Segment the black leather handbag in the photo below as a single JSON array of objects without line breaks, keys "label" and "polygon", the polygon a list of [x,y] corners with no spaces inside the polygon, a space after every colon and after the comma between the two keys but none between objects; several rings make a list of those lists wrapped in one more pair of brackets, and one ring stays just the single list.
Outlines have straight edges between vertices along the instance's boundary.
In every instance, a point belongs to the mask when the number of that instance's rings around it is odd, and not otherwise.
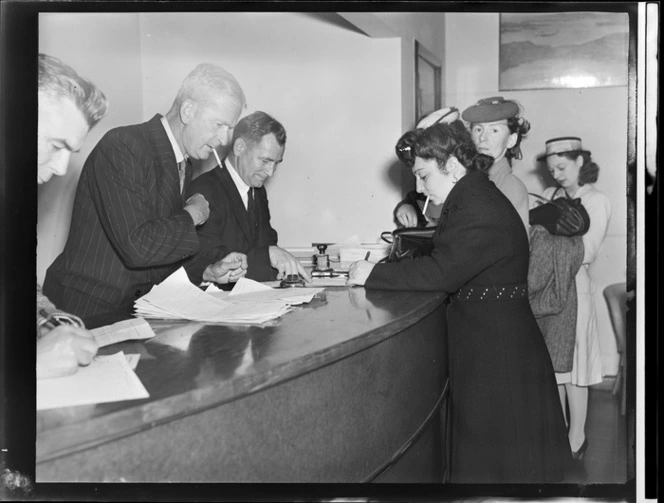
[{"label": "black leather handbag", "polygon": [[386,242],[391,244],[391,248],[387,257],[383,260],[387,262],[393,262],[416,257],[430,255],[433,249],[433,237],[436,227],[416,227],[414,228],[407,228],[397,229],[392,232],[388,231],[381,233],[381,238]]},{"label": "black leather handbag", "polygon": [[543,202],[543,203],[529,211],[529,221],[530,225],[541,225],[551,234],[571,237],[574,236],[580,236],[586,233],[590,226],[590,218],[585,208],[582,204],[580,198],[570,198],[565,191],[565,197],[555,198],[560,186],[554,193],[549,201],[536,194],[530,194]]}]

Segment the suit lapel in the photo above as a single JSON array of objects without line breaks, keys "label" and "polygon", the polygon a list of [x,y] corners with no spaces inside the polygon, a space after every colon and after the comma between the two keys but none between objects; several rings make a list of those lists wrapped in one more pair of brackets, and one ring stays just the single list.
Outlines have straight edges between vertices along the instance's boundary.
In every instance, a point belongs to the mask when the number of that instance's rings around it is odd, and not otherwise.
[{"label": "suit lapel", "polygon": [[230,205],[235,218],[246,237],[248,243],[252,243],[252,235],[250,231],[250,225],[248,213],[244,206],[244,204],[235,184],[228,171],[228,169],[222,160],[222,166],[215,172],[220,180],[226,196],[231,203]]},{"label": "suit lapel", "polygon": [[151,120],[146,123],[147,130],[154,149],[156,164],[157,162],[158,182],[157,187],[162,199],[159,201],[160,205],[160,210],[164,210],[161,206],[165,202],[169,208],[182,207],[182,196],[180,192],[180,183],[176,160],[171,143],[161,122],[161,114],[156,114]]}]

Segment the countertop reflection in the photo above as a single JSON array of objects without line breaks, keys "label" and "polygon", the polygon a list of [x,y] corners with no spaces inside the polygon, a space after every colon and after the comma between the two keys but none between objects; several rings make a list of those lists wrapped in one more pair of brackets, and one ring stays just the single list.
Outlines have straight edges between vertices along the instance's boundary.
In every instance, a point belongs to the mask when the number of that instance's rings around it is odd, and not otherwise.
[{"label": "countertop reflection", "polygon": [[433,311],[445,298],[444,294],[428,292],[402,292],[368,291],[361,287],[330,287],[306,305],[296,307],[281,318],[263,326],[208,324],[180,321],[150,321],[157,336],[147,341],[129,341],[102,348],[99,354],[112,354],[118,352],[141,354],[136,373],[151,396],[146,399],[48,410],[37,412],[37,461],[51,459],[59,455],[103,442],[236,399],[342,359],[394,335]]}]

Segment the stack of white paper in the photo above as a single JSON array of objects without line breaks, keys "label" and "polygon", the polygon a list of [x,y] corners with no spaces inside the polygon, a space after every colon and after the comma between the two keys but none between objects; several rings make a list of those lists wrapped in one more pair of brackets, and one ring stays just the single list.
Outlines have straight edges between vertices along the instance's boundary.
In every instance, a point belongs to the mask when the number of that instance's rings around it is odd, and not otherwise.
[{"label": "stack of white paper", "polygon": [[132,357],[132,363],[128,362],[126,356],[121,351],[113,355],[105,356],[97,356],[88,366],[79,368],[78,373],[68,376],[49,379],[37,379],[37,410],[41,410],[62,407],[148,398],[149,394],[133,370],[130,365],[136,361],[136,356]]},{"label": "stack of white paper", "polygon": [[281,302],[291,305],[297,305],[307,303],[311,301],[315,295],[324,290],[323,288],[285,288],[276,289],[253,280],[241,277],[231,291],[224,296],[218,292],[214,295],[218,298],[223,298],[230,302]]},{"label": "stack of white paper", "polygon": [[181,319],[211,323],[260,324],[280,317],[291,309],[288,304],[282,301],[276,302],[242,302],[232,303],[215,297],[201,290],[190,282],[183,268],[180,268],[165,280],[135,302],[136,314],[146,318],[171,319]]}]

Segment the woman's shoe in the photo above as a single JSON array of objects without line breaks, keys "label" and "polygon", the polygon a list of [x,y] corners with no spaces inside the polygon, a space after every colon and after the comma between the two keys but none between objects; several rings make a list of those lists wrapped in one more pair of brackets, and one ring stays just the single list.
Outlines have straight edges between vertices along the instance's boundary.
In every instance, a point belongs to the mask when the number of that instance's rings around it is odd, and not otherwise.
[{"label": "woman's shoe", "polygon": [[582,460],[588,445],[587,437],[577,451],[573,451],[572,454],[572,458],[574,461],[578,461]]}]

